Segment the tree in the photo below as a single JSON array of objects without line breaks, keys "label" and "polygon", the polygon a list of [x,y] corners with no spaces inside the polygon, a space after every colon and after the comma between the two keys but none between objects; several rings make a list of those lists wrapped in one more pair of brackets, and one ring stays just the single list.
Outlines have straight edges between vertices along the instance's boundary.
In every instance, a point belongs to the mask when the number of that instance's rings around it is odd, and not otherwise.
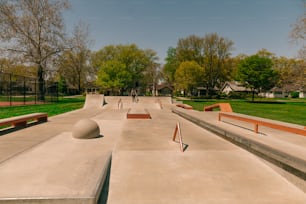
[{"label": "tree", "polygon": [[220,87],[220,85],[224,82],[228,80],[228,76],[230,76],[232,69],[230,57],[233,46],[233,42],[225,38],[221,37],[216,33],[211,34],[207,34],[204,38],[204,63],[203,65],[205,69],[206,88],[207,90],[206,94],[208,95],[210,90],[213,90],[216,86]]},{"label": "tree", "polygon": [[205,43],[203,38],[195,35],[191,35],[187,37],[182,39],[179,39],[178,41],[176,50],[177,52],[177,58],[179,62],[190,61],[194,61],[201,65],[203,64],[204,57],[205,53],[204,47],[205,47],[204,43]]},{"label": "tree", "polygon": [[[290,34],[291,39],[298,44],[302,45],[302,46],[299,52],[300,58],[306,60],[306,43],[305,45],[306,37],[306,9],[305,9],[304,8],[304,13],[298,18],[296,22],[293,26],[293,28]],[[306,2],[304,0],[304,7],[306,8]]]},{"label": "tree", "polygon": [[167,83],[173,85],[175,80],[174,76],[177,68],[178,68],[179,65],[178,60],[176,56],[176,48],[170,47],[169,49],[168,47],[167,55],[166,60],[165,58],[166,63],[163,67],[162,72],[163,77]]},{"label": "tree", "polygon": [[274,60],[273,67],[278,72],[279,78],[277,85],[279,87],[287,91],[290,91],[294,89],[298,89],[296,81],[297,83],[298,81],[298,77],[299,73],[297,71],[298,64],[298,60],[294,59],[289,59],[285,57],[279,57]]},{"label": "tree", "polygon": [[176,71],[175,73],[176,89],[180,89],[184,90],[184,94],[185,94],[186,90],[189,95],[192,93],[193,89],[200,85],[202,83],[202,79],[204,75],[204,68],[200,66],[197,62],[193,61],[184,61],[186,62],[182,62],[179,67]]},{"label": "tree", "polygon": [[[157,62],[154,61],[157,60],[156,53],[151,50],[143,50],[138,48],[134,43],[130,45],[111,45],[107,46],[100,50],[94,53],[92,59],[93,66],[99,69],[104,69],[104,64],[110,61],[116,61],[124,65],[125,68],[130,75],[129,80],[122,80],[126,83],[123,87],[122,93],[128,89],[135,88],[139,89],[147,86],[145,74],[148,74],[150,69],[156,66],[153,64]],[[97,81],[101,81],[102,79],[98,77]]]},{"label": "tree", "polygon": [[132,76],[130,72],[129,72],[124,64],[118,61],[114,60],[110,60],[102,64],[98,72],[98,77],[97,84],[100,85],[103,90],[111,90],[111,93],[117,92],[120,96],[121,94],[121,90],[127,88],[127,84],[131,83],[132,79]]},{"label": "tree", "polygon": [[149,85],[152,84],[152,96],[155,96],[156,92],[156,85],[157,85],[160,78],[161,78],[161,74],[159,69],[161,64],[157,63],[158,59],[157,53],[153,50],[149,49],[146,50],[144,50],[145,55],[148,61],[147,64],[146,68],[143,74],[144,74],[144,81],[143,79],[144,84],[147,84],[147,86],[151,86]]},{"label": "tree", "polygon": [[205,69],[205,75],[202,80],[205,85],[207,90],[206,92],[207,96],[216,86],[220,87],[228,78],[231,74],[232,68],[232,62],[230,58],[232,47],[233,49],[233,42],[225,38],[221,37],[216,33],[211,33],[213,34],[208,34],[203,37],[200,37],[193,35],[183,39],[179,39],[176,50],[176,58],[179,64],[185,61],[194,61],[196,62]]},{"label": "tree", "polygon": [[91,79],[95,73],[95,70],[89,65],[90,56],[89,43],[90,45],[88,26],[81,22],[75,27],[72,38],[70,40],[69,45],[70,49],[65,51],[61,57],[59,65],[59,69],[58,71],[60,75],[66,79],[66,82],[77,89],[79,94],[83,90],[85,82]]},{"label": "tree", "polygon": [[61,13],[64,9],[68,9],[69,6],[67,0],[22,0],[18,1],[0,1],[0,37],[4,44],[5,42],[4,50],[10,54],[10,56],[15,55],[16,57],[23,58],[25,62],[37,65],[37,74],[39,85],[39,99],[44,101],[44,87],[45,73],[47,69],[47,65],[50,60],[64,49],[63,43],[64,35],[64,27],[63,20]]},{"label": "tree", "polygon": [[252,97],[252,101],[254,101],[254,98],[255,90],[260,91],[268,90],[270,89],[276,84],[277,80],[277,76],[278,76],[276,71],[272,69],[272,65],[273,65],[271,58],[261,57],[258,55],[253,55],[246,58],[239,63],[238,68],[238,76],[241,82],[247,87],[251,88],[252,92],[253,92]]},{"label": "tree", "polygon": [[15,75],[23,76],[28,77],[33,77],[34,79],[35,75],[36,67],[25,65],[6,58],[1,58],[0,61],[0,73],[7,73]]}]

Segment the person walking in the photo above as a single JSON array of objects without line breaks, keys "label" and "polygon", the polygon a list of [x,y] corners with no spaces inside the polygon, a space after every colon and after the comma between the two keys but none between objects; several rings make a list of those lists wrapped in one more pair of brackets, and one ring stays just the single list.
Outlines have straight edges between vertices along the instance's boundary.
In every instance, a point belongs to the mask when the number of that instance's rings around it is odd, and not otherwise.
[{"label": "person walking", "polygon": [[136,102],[136,99],[137,93],[135,89],[133,89],[131,90],[132,102]]}]

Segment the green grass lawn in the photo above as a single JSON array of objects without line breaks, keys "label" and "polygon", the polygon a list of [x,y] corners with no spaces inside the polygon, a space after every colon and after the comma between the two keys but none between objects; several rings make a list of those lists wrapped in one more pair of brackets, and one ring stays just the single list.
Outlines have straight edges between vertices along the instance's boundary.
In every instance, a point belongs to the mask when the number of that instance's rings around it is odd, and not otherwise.
[{"label": "green grass lawn", "polygon": [[[251,103],[247,101],[243,100],[215,100],[195,101],[185,100],[184,103],[188,104],[194,107],[194,109],[202,111],[204,106],[222,102],[226,102],[230,103],[234,112],[256,116],[266,118],[287,122],[298,124],[306,126],[306,100],[285,100],[280,102],[268,101],[260,101],[256,103]],[[48,116],[52,116],[70,111],[81,108],[83,105],[86,97],[79,97],[77,98],[60,98],[59,102],[55,103],[36,105],[19,106],[11,107],[0,107],[0,118],[6,118],[14,116],[37,112],[44,112],[48,113]]]},{"label": "green grass lawn", "polygon": [[242,100],[215,100],[197,101],[193,101],[185,100],[184,103],[191,105],[194,109],[198,110],[203,111],[203,107],[209,105],[222,102],[226,102],[230,103],[234,112],[255,116],[276,120],[302,125],[306,126],[306,100],[297,100],[273,101],[258,101],[254,103]]},{"label": "green grass lawn", "polygon": [[52,103],[37,105],[16,106],[8,107],[0,107],[0,118],[6,118],[14,116],[22,115],[31,113],[40,112],[47,112],[49,117],[77,109],[82,108],[85,100],[85,97],[78,97],[76,98],[59,98],[59,101],[56,103]]}]

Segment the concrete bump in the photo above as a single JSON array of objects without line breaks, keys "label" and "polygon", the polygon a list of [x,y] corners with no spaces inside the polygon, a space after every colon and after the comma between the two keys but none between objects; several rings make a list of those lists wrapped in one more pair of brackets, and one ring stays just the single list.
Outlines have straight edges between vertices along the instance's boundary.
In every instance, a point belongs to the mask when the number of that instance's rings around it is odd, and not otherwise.
[{"label": "concrete bump", "polygon": [[94,121],[90,119],[83,119],[79,121],[74,125],[72,133],[73,137],[79,139],[91,139],[100,137],[100,129],[97,123]]}]

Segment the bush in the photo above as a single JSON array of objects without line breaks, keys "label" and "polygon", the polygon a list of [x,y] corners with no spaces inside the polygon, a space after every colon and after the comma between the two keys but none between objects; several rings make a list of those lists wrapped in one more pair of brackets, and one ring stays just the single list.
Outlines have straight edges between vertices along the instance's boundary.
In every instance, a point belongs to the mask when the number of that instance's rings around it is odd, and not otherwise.
[{"label": "bush", "polygon": [[292,98],[299,98],[299,92],[292,92],[290,93],[291,97]]},{"label": "bush", "polygon": [[231,92],[228,94],[228,98],[233,99],[245,99],[246,98],[248,94],[243,92]]}]

